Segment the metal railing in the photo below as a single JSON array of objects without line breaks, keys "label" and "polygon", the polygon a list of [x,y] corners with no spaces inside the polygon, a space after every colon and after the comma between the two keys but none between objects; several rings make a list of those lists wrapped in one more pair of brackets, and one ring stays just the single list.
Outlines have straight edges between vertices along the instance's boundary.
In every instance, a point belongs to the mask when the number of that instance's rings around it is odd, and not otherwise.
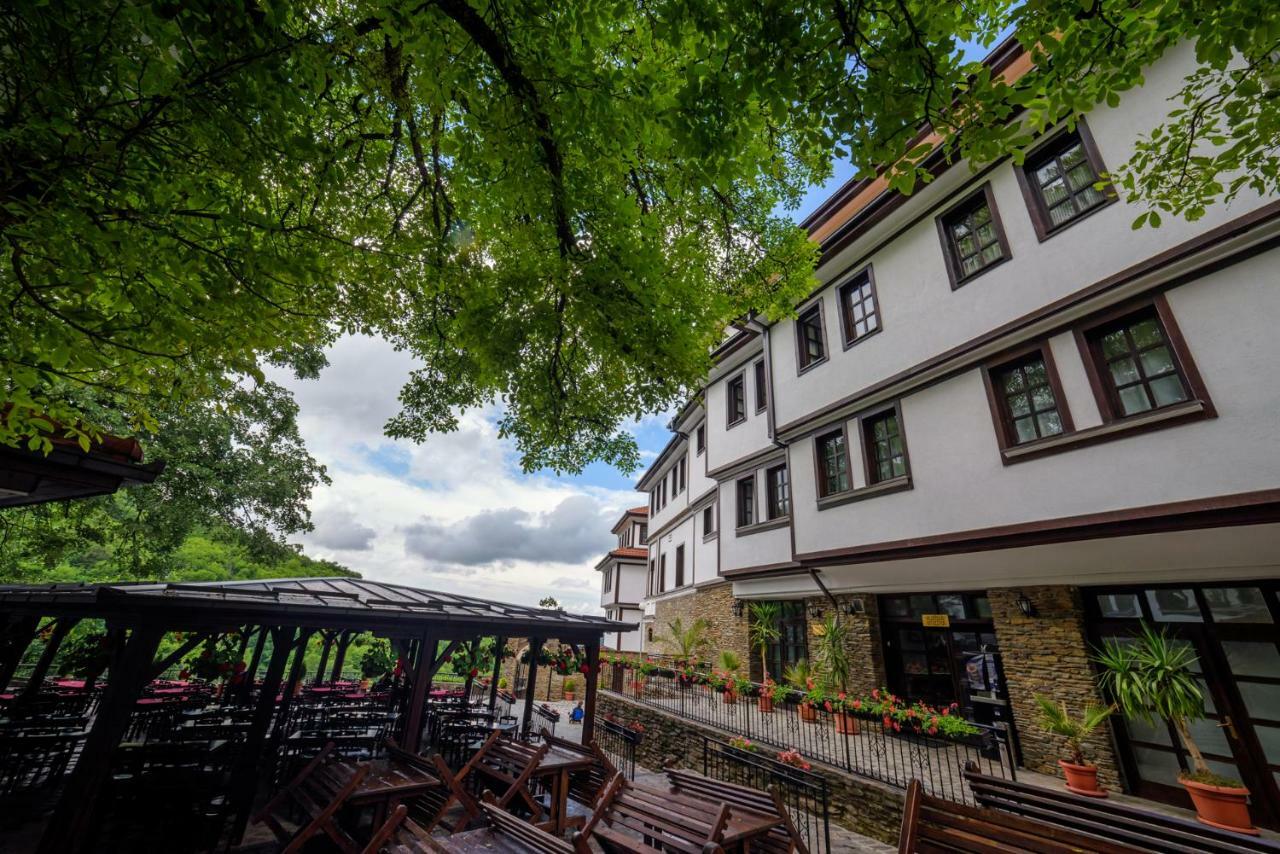
[{"label": "metal railing", "polygon": [[598,719],[595,725],[594,741],[607,754],[621,773],[629,780],[633,780],[635,776],[636,760],[636,749],[643,738],[643,734],[616,722],[605,719]]},{"label": "metal railing", "polygon": [[797,830],[805,839],[807,847],[813,852],[831,852],[829,791],[826,779],[820,775],[726,743],[702,736],[702,772],[705,776],[765,791],[772,788],[777,790]]},{"label": "metal railing", "polygon": [[[975,803],[962,776],[966,761],[974,761],[985,774],[1016,780],[1009,740],[1003,727],[986,727],[973,723],[976,734],[958,737],[946,737],[904,727],[898,730],[871,713],[848,713],[845,718],[852,721],[843,731],[837,726],[838,716],[816,707],[802,708],[797,694],[792,702],[774,702],[771,711],[762,711],[756,697],[738,696],[730,703],[706,684],[689,684],[666,667],[647,674],[639,691],[629,677],[621,696],[639,704],[663,710],[684,719],[783,750],[796,749],[806,760],[816,760],[854,774],[904,789],[911,779],[919,779],[928,794],[962,803]],[[616,681],[602,681],[610,692]]]}]

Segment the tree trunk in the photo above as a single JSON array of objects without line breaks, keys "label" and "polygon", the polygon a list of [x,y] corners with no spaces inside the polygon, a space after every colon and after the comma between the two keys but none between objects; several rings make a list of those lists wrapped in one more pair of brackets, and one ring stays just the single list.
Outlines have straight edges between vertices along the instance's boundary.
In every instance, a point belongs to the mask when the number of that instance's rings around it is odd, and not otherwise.
[{"label": "tree trunk", "polygon": [[1173,721],[1183,743],[1191,757],[1193,768],[1193,773],[1200,774],[1207,774],[1211,772],[1201,751],[1191,735],[1186,720],[1180,717]]}]

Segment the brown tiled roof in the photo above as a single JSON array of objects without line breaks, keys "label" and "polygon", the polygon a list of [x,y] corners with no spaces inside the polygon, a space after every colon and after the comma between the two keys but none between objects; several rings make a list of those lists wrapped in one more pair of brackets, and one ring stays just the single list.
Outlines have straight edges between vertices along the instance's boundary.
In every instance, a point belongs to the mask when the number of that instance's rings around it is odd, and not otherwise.
[{"label": "brown tiled roof", "polygon": [[614,549],[609,552],[609,557],[628,558],[638,558],[642,559],[647,558],[648,553],[646,548],[632,547],[624,547]]}]

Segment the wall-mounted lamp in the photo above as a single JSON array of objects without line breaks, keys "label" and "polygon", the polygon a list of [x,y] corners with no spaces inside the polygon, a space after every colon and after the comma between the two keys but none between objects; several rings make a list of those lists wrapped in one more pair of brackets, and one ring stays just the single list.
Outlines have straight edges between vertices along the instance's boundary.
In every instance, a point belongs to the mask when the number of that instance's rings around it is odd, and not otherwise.
[{"label": "wall-mounted lamp", "polygon": [[849,600],[841,607],[842,613],[850,616],[857,615],[861,615],[865,613],[865,603],[861,598]]},{"label": "wall-mounted lamp", "polygon": [[732,606],[732,612],[734,617],[740,619],[743,615],[745,606],[742,599],[734,599]]},{"label": "wall-mounted lamp", "polygon": [[1020,592],[1015,602],[1022,615],[1029,618],[1037,616],[1037,612],[1034,604],[1031,599],[1026,596],[1025,593]]},{"label": "wall-mounted lamp", "polygon": [[811,619],[821,619],[823,615],[823,610],[818,604],[811,604],[808,608],[808,614]]}]

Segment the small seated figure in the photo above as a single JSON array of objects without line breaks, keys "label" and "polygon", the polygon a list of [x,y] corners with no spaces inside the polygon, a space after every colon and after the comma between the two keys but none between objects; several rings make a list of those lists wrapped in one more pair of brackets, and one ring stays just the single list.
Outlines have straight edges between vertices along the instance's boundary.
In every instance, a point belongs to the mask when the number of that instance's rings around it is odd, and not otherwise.
[{"label": "small seated figure", "polygon": [[570,721],[575,724],[581,724],[585,713],[581,702],[578,702],[574,709],[570,712]]}]

